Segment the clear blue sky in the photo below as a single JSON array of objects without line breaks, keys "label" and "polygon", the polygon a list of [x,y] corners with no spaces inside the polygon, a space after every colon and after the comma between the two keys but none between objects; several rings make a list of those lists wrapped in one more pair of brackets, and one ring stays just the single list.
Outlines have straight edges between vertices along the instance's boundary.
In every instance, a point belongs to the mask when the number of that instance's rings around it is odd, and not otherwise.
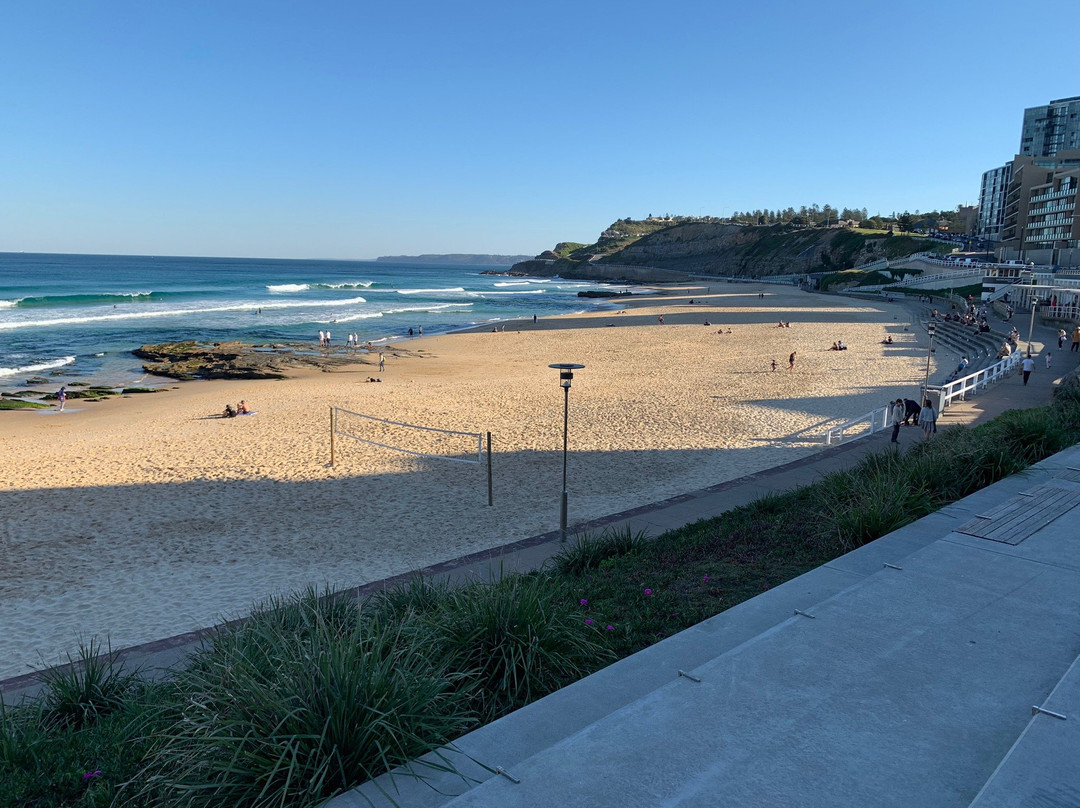
[{"label": "clear blue sky", "polygon": [[1018,148],[1023,108],[1080,93],[1075,49],[1080,7],[1076,0],[948,0],[935,4],[655,2],[352,2],[46,0],[5,3],[0,22],[0,251],[362,258],[431,252],[536,253],[562,240],[590,242],[614,219],[668,213],[694,215],[825,203],[886,212],[975,204],[981,172],[1009,160]]}]

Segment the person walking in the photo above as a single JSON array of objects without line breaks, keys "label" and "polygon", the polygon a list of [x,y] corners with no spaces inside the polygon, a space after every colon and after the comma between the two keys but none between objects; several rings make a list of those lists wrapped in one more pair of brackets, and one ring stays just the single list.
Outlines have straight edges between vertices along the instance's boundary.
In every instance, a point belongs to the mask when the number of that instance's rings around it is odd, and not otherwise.
[{"label": "person walking", "polygon": [[1048,351],[1045,356],[1045,365],[1047,369],[1051,369],[1052,359],[1052,354]]},{"label": "person walking", "polygon": [[1023,385],[1027,386],[1030,375],[1035,368],[1035,363],[1029,351],[1022,362]]},{"label": "person walking", "polygon": [[937,413],[929,398],[924,400],[924,404],[920,412],[918,421],[923,430],[925,440],[929,439],[932,433],[936,431],[936,423]]},{"label": "person walking", "polygon": [[1058,346],[1059,350],[1063,349],[1065,342],[1067,338],[1067,334],[1066,330],[1062,328],[1063,329],[1059,329],[1058,336]]},{"label": "person walking", "polygon": [[62,386],[59,390],[57,396],[59,404],[59,411],[63,411],[65,407],[67,395],[66,394],[66,386]]},{"label": "person walking", "polygon": [[379,352],[379,372],[383,372],[385,368],[385,356],[383,352]]},{"label": "person walking", "polygon": [[775,372],[777,368],[777,363],[775,359],[774,358],[771,362],[771,368],[773,372]]},{"label": "person walking", "polygon": [[796,359],[796,351],[793,351],[789,357],[789,371],[793,369],[795,365]]},{"label": "person walking", "polygon": [[1071,335],[1071,352],[1080,352],[1080,325],[1077,325],[1074,329]]},{"label": "person walking", "polygon": [[906,407],[902,398],[898,398],[890,405],[890,414],[892,421],[892,428],[891,443],[898,443],[898,438],[900,427],[906,416]]}]

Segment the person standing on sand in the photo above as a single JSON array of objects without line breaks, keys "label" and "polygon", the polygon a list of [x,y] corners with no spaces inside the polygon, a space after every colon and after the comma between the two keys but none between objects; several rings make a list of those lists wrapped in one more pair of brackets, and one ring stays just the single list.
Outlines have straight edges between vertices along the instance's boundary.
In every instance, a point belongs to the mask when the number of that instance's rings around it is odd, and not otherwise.
[{"label": "person standing on sand", "polygon": [[795,365],[796,359],[796,351],[793,351],[789,357],[789,371],[793,369]]},{"label": "person standing on sand", "polygon": [[59,404],[59,411],[64,411],[66,400],[66,386],[62,386],[59,390],[57,396]]},{"label": "person standing on sand", "polygon": [[385,357],[383,352],[379,352],[379,372],[383,372],[385,368]]},{"label": "person standing on sand", "polygon": [[1022,365],[1023,384],[1027,386],[1029,378],[1035,367],[1035,363],[1030,353],[1030,351],[1023,360]]},{"label": "person standing on sand", "polygon": [[774,373],[777,369],[777,363],[775,359],[773,359],[771,363],[771,368]]},{"label": "person standing on sand", "polygon": [[319,332],[319,342],[320,346],[325,346],[326,342],[325,334],[321,329]]}]

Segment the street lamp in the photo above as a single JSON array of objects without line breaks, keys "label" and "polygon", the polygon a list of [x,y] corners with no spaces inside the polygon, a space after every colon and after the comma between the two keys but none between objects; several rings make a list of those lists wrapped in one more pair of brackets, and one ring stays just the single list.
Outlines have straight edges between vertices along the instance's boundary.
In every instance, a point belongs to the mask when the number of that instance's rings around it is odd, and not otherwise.
[{"label": "street lamp", "polygon": [[929,392],[928,389],[928,382],[930,369],[931,355],[933,352],[933,342],[936,331],[936,324],[931,321],[928,325],[929,344],[928,349],[926,369],[924,380],[923,393],[923,401],[919,403],[925,405]]},{"label": "street lamp", "polygon": [[1027,352],[1029,356],[1031,355],[1033,328],[1036,309],[1040,302],[1039,296],[1034,296],[1032,300],[1031,315],[1029,329]]},{"label": "street lamp", "polygon": [[560,371],[560,384],[564,392],[564,434],[563,457],[562,491],[560,517],[560,525],[561,541],[566,541],[567,531],[568,498],[567,489],[567,463],[568,441],[568,398],[573,376],[573,370],[584,369],[585,365],[572,363],[557,363],[549,365],[549,367]]}]

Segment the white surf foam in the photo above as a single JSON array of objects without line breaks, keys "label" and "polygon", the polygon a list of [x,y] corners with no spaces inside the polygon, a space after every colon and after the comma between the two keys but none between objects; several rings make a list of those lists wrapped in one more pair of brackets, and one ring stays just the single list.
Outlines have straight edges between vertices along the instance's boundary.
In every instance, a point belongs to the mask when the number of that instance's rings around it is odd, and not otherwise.
[{"label": "white surf foam", "polygon": [[10,368],[0,367],[0,377],[8,377],[16,375],[45,371],[65,366],[73,363],[76,358],[73,354],[56,360],[18,367]]}]

